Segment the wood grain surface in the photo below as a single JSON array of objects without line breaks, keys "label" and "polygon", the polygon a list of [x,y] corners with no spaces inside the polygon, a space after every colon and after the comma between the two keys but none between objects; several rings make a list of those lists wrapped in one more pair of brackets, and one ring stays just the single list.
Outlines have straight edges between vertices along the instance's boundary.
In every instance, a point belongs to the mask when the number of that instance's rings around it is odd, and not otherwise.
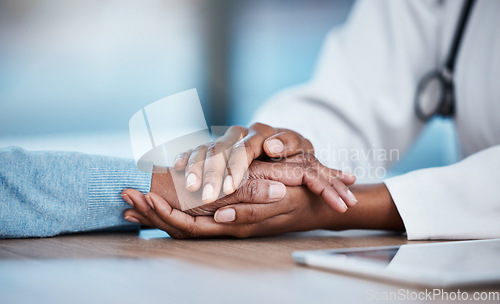
[{"label": "wood grain surface", "polygon": [[[291,256],[293,251],[300,250],[391,245],[408,243],[403,235],[377,231],[350,231],[340,232],[320,231],[288,234],[270,238],[237,239],[174,240],[159,230],[144,230],[139,233],[99,233],[61,236],[52,238],[32,239],[0,240],[0,303],[146,303],[150,302],[171,303],[349,303],[374,302],[383,295],[391,293],[395,297],[400,290],[420,291],[422,289],[313,269],[295,264]],[[385,303],[400,302],[398,298],[379,301]],[[488,286],[479,290],[500,290],[495,286]]]}]

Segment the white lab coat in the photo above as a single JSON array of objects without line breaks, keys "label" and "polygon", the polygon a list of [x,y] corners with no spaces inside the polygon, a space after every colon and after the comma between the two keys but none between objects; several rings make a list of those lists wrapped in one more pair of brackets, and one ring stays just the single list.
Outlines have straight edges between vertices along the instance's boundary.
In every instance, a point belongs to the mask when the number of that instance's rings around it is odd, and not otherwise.
[{"label": "white lab coat", "polygon": [[[399,151],[402,156],[416,138],[424,124],[415,116],[413,100],[418,82],[426,73],[444,65],[464,1],[410,0],[404,1],[364,0],[356,3],[346,25],[331,31],[326,40],[314,77],[309,83],[281,92],[259,109],[254,120],[295,130],[311,140],[321,161],[331,167],[348,170],[358,174],[363,181],[378,176],[367,168],[387,168],[393,161],[390,151]],[[454,77],[456,97],[455,125],[458,132],[463,160],[451,166],[421,170],[384,180],[406,226],[408,239],[455,239],[500,238],[500,0],[477,0],[470,16],[456,61]]]}]

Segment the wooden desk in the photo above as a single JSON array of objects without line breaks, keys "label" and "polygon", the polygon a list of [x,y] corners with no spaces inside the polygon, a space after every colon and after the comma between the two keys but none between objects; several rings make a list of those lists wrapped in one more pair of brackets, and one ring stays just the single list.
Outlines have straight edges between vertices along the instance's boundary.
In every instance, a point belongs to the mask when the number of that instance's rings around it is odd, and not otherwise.
[{"label": "wooden desk", "polygon": [[[140,233],[126,233],[87,234],[40,239],[0,240],[0,303],[172,303],[347,303],[378,302],[371,299],[386,292],[396,293],[401,289],[416,291],[422,290],[312,269],[296,265],[291,258],[291,252],[301,250],[403,244],[408,243],[404,236],[374,231],[357,231],[335,232],[319,231],[291,234],[276,237],[241,240],[228,239],[206,240],[174,240],[159,230],[144,230]],[[488,287],[483,290],[498,291],[499,287]],[[398,301],[394,299],[383,303]]]}]

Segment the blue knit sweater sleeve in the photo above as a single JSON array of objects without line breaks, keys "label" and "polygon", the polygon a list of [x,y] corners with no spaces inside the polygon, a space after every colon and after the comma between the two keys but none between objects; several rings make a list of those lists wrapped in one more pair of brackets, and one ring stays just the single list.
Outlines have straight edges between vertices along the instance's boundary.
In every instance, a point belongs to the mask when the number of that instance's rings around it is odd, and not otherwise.
[{"label": "blue knit sweater sleeve", "polygon": [[124,229],[138,226],[123,220],[123,212],[129,207],[119,195],[124,188],[134,188],[144,193],[149,192],[151,175],[137,170],[133,161],[129,160],[70,152],[28,152],[20,148],[11,147],[0,150],[0,238],[48,237],[59,234],[107,229]]}]

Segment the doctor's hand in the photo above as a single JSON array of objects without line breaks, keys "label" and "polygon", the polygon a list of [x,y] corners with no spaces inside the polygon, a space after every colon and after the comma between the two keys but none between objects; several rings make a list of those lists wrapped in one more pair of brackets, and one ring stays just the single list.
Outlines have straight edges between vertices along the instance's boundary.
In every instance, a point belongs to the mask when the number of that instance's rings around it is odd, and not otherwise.
[{"label": "doctor's hand", "polygon": [[[248,128],[234,126],[230,127],[225,135],[210,145],[203,145],[179,155],[175,163],[175,169],[179,171],[185,170],[186,185],[187,191],[196,192],[203,184],[202,198],[205,203],[212,203],[218,198],[221,190],[227,195],[232,193],[241,186],[248,168],[254,159],[265,158],[284,158],[299,154],[313,154],[314,150],[311,142],[293,130],[276,128],[260,123],[256,123]],[[355,183],[355,175],[338,172],[337,176],[346,186]]]}]

